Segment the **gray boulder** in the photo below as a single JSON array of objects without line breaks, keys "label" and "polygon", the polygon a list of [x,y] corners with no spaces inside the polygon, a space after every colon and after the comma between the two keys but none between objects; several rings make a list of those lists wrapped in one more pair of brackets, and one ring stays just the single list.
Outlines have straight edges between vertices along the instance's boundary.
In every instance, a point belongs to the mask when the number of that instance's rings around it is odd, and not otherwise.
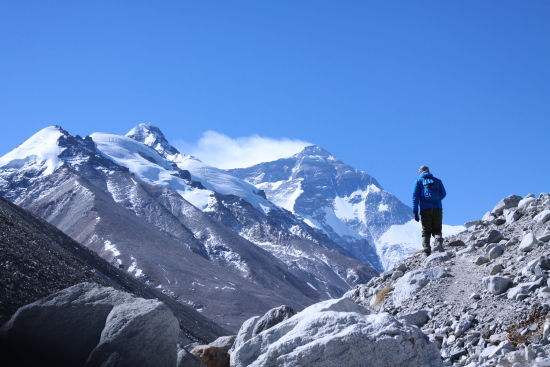
[{"label": "gray boulder", "polygon": [[535,216],[533,219],[536,223],[542,224],[545,223],[550,220],[550,211],[549,209],[545,209]]},{"label": "gray boulder", "polygon": [[521,300],[531,296],[532,292],[537,289],[545,285],[545,279],[541,277],[541,278],[531,282],[527,282],[521,283],[514,287],[509,289],[507,293],[507,298],[515,300]]},{"label": "gray boulder", "polygon": [[521,218],[522,214],[520,210],[513,209],[509,209],[504,211],[504,215],[505,217],[506,223],[510,224],[515,222]]},{"label": "gray boulder", "polygon": [[236,337],[235,335],[231,335],[229,336],[222,336],[218,338],[214,341],[208,344],[208,345],[221,348],[227,351],[229,351],[233,345],[235,341]]},{"label": "gray boulder", "polygon": [[233,345],[229,352],[231,354],[234,350],[238,348],[247,341],[252,338],[254,328],[257,322],[261,317],[259,316],[254,316],[244,322],[241,326],[237,334]]},{"label": "gray boulder", "polygon": [[489,262],[490,261],[487,257],[483,256],[479,256],[475,259],[474,263],[477,265],[482,265]]},{"label": "gray boulder", "polygon": [[533,260],[532,260],[523,267],[520,273],[525,276],[535,275],[536,276],[543,276],[544,272],[550,270],[550,258],[546,256],[540,256]]},{"label": "gray boulder", "polygon": [[512,195],[505,198],[498,202],[491,212],[493,215],[498,216],[503,214],[504,209],[508,209],[514,207],[516,207],[522,198],[521,197],[521,196],[516,195]]},{"label": "gray boulder", "polygon": [[113,307],[105,322],[105,326],[102,331],[100,341],[88,357],[87,366],[102,366],[116,355],[117,366],[172,366],[176,365],[177,352],[176,347],[179,330],[178,321],[166,306],[157,300],[136,298],[131,302],[127,302]]},{"label": "gray boulder", "polygon": [[411,313],[406,314],[399,317],[399,320],[414,325],[418,327],[421,327],[427,323],[430,319],[430,313],[428,310],[422,309],[421,310],[417,310]]},{"label": "gray boulder", "polygon": [[263,331],[268,329],[277,324],[293,316],[296,313],[290,306],[282,305],[281,306],[273,308],[266,312],[256,323],[253,330],[252,335],[256,335]]},{"label": "gray boulder", "polygon": [[502,276],[490,276],[483,279],[485,283],[486,287],[490,293],[497,294],[501,294],[507,291],[512,284],[512,280],[510,278]]},{"label": "gray boulder", "polygon": [[10,345],[16,346],[19,352],[39,356],[51,363],[61,366],[66,365],[81,365],[92,366],[105,365],[128,366],[176,366],[176,346],[179,329],[178,321],[164,304],[156,300],[147,300],[135,297],[128,293],[90,283],[80,283],[20,308],[2,328],[0,332],[2,339]]},{"label": "gray boulder", "polygon": [[531,232],[524,235],[521,242],[519,246],[519,249],[525,252],[528,252],[534,249],[538,244],[538,242],[536,238],[533,233],[532,234]]},{"label": "gray boulder", "polygon": [[501,232],[497,230],[493,229],[489,231],[489,232],[484,239],[487,244],[496,243],[497,243],[503,239],[504,238]]},{"label": "gray boulder", "polygon": [[292,317],[255,336],[235,350],[231,356],[231,365],[236,367],[301,366],[331,367],[336,366],[376,366],[380,367],[399,366],[442,366],[438,349],[417,327],[403,323],[386,313],[366,315],[365,310],[348,299],[341,299],[324,301],[309,307]]},{"label": "gray boulder", "polygon": [[504,253],[504,249],[503,246],[499,245],[495,245],[489,250],[488,255],[489,259],[493,260],[499,257]]},{"label": "gray boulder", "polygon": [[533,197],[525,197],[519,201],[518,206],[517,204],[518,209],[522,209],[526,208],[532,203],[536,201],[537,200]]},{"label": "gray boulder", "polygon": [[547,232],[545,233],[538,238],[538,241],[541,242],[549,242],[550,240],[550,232]]}]

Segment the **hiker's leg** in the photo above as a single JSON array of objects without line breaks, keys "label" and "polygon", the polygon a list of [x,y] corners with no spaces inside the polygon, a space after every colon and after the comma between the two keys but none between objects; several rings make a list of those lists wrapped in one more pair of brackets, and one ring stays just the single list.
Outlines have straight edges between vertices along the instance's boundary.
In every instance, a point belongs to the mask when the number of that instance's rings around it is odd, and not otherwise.
[{"label": "hiker's leg", "polygon": [[432,213],[430,209],[425,209],[427,210],[422,210],[420,214],[421,218],[422,230],[422,244],[424,252],[428,255],[431,253],[430,239],[432,232]]},{"label": "hiker's leg", "polygon": [[432,228],[433,234],[435,238],[436,247],[437,251],[443,251],[442,225],[442,209],[438,208],[434,209],[433,210],[433,217]]}]

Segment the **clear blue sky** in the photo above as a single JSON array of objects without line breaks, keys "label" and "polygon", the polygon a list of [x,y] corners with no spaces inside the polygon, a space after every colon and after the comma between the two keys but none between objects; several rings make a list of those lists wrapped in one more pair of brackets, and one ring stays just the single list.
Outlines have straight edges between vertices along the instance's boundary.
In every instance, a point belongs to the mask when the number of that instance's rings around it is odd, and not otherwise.
[{"label": "clear blue sky", "polygon": [[3,1],[0,6],[0,122],[2,126],[1,155],[47,124],[58,123],[73,133],[86,134],[95,131],[125,132],[138,121],[150,121],[160,126],[170,138],[194,141],[205,130],[212,129],[234,137],[256,133],[268,136],[299,138],[319,144],[353,166],[369,171],[388,189],[408,203],[417,167],[425,162],[445,181],[449,194],[446,204],[446,222],[457,223],[480,216],[505,194],[550,191],[550,0],[512,1],[156,1]]}]

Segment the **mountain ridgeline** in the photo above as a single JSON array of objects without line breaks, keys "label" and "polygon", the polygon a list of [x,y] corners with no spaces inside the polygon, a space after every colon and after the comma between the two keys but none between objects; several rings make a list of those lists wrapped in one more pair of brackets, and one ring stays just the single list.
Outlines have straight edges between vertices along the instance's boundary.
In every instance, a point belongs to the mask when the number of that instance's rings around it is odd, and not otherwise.
[{"label": "mountain ridgeline", "polygon": [[299,309],[319,300],[340,296],[352,287],[365,282],[409,253],[410,249],[391,239],[380,246],[378,240],[392,229],[410,223],[410,209],[382,187],[374,178],[343,163],[318,146],[310,146],[294,156],[244,169],[224,170],[209,166],[198,159],[180,152],[170,144],[159,128],[146,124],[139,124],[124,136],[105,133],[95,133],[84,138],[72,135],[60,127],[50,126],[38,132],[12,151],[0,158],[0,195],[52,224],[118,268],[219,323],[222,327],[233,330],[249,317],[283,303]]}]

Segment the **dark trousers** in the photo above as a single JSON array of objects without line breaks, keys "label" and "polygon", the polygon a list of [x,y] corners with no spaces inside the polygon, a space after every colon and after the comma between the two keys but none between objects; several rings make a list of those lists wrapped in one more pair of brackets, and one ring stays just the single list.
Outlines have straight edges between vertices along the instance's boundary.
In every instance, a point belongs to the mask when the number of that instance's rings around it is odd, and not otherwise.
[{"label": "dark trousers", "polygon": [[430,236],[442,236],[442,220],[443,214],[441,208],[424,209],[420,213],[422,227],[423,247],[426,252],[431,252],[430,241]]}]

